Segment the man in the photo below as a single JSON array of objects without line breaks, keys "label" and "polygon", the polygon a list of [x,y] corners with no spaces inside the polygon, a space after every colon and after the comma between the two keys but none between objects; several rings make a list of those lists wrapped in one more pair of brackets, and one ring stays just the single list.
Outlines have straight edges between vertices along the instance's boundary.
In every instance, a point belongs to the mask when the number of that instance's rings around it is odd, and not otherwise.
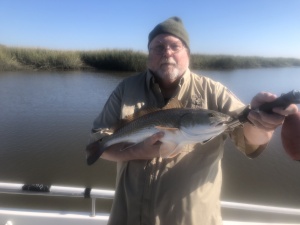
[{"label": "man", "polygon": [[[158,132],[142,142],[132,146],[127,143],[119,143],[107,148],[101,156],[104,159],[117,162],[117,184],[115,197],[109,221],[109,225],[159,225],[175,225],[222,224],[220,209],[221,171],[221,160],[223,153],[223,147],[227,134],[223,133],[205,144],[189,144],[177,155],[171,158],[161,158],[160,153],[165,147],[159,141],[163,136],[164,132]],[[156,26],[150,33],[148,45],[149,53],[147,65],[148,70],[138,75],[127,78],[120,83],[110,96],[101,113],[95,121],[91,142],[109,134],[108,129],[116,124],[123,118],[143,108],[154,107],[163,107],[172,98],[178,99],[185,108],[201,108],[219,111],[226,114],[233,115],[235,111],[245,106],[222,84],[205,77],[196,75],[189,70],[190,52],[189,37],[179,17],[172,17]],[[247,123],[231,132],[230,136],[239,150],[243,151],[248,157],[255,157],[264,149],[272,136],[274,129],[283,123],[284,116],[293,113],[297,110],[297,105],[291,105],[286,110],[278,109],[274,110],[277,114],[268,115],[261,112],[253,111],[249,114],[248,118],[253,124]],[[272,101],[277,97],[269,93],[259,93],[252,100],[251,107],[256,108],[264,102]]]}]

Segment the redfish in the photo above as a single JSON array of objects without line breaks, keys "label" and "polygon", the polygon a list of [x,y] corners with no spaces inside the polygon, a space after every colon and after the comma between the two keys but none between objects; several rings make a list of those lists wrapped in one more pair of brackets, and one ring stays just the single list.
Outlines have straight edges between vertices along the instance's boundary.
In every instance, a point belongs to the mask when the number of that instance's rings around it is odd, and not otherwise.
[{"label": "redfish", "polygon": [[164,146],[169,145],[171,150],[168,152],[164,152],[164,157],[169,157],[178,154],[183,147],[187,144],[207,142],[225,131],[228,127],[227,125],[232,119],[231,117],[222,113],[210,110],[202,109],[183,108],[173,101],[165,107],[161,109],[153,109],[143,110],[127,118],[119,128],[112,130],[112,134],[108,135],[94,143],[89,144],[86,149],[87,157],[87,164],[90,165],[96,161],[108,147],[115,144],[124,142],[136,144],[142,141],[156,133],[162,131],[164,132],[164,137],[160,140]]}]

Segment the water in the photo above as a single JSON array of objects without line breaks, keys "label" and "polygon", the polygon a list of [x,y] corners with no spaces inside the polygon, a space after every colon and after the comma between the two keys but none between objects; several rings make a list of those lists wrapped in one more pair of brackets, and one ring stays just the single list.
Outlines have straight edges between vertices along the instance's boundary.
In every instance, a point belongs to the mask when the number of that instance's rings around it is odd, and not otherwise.
[{"label": "water", "polygon": [[[126,73],[118,75],[107,73],[84,72],[10,72],[0,74],[0,182],[6,182],[84,187],[113,189],[115,184],[115,164],[101,160],[91,167],[86,166],[84,150],[93,121],[100,111],[109,95]],[[267,150],[258,159],[250,160],[236,150],[229,141],[226,146],[223,162],[223,183],[222,200],[288,207],[300,208],[300,162],[296,162],[290,159],[284,151],[279,137],[281,129],[278,129]],[[223,83],[246,103],[250,102],[252,97],[259,91],[268,91],[279,94],[300,88],[300,68],[282,68],[280,69],[261,69],[222,71],[197,71],[203,74]],[[90,211],[90,201],[85,199],[47,198],[22,196],[2,195],[0,197],[0,207],[44,209],[51,209],[67,211]],[[99,200],[96,207],[100,211],[109,211],[111,204],[110,200]]]}]

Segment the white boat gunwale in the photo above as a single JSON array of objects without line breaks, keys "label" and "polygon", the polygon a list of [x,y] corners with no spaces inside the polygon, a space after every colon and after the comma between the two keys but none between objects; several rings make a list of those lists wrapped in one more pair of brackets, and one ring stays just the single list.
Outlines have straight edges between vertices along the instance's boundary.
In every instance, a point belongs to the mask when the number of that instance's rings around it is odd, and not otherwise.
[{"label": "white boat gunwale", "polygon": [[[66,212],[62,213],[60,212],[40,211],[17,209],[10,209],[0,208],[0,215],[13,215],[17,217],[27,217],[37,218],[38,217],[62,219],[83,219],[91,221],[102,221],[101,224],[106,224],[108,220],[109,214],[101,213],[96,213],[96,199],[114,199],[115,190],[96,189],[75,187],[57,186],[49,186],[33,184],[35,185],[29,185],[14,183],[0,183],[0,194],[11,194],[32,195],[53,196],[76,197],[90,198],[92,203],[91,212],[90,214],[86,213],[70,213]],[[300,216],[300,208],[291,208],[268,206],[225,201],[221,201],[221,207],[223,208],[253,211],[259,212]],[[232,225],[239,224],[250,225],[269,224],[267,223],[257,223],[233,221],[224,221],[224,225]],[[294,225],[300,225],[299,223]]]}]

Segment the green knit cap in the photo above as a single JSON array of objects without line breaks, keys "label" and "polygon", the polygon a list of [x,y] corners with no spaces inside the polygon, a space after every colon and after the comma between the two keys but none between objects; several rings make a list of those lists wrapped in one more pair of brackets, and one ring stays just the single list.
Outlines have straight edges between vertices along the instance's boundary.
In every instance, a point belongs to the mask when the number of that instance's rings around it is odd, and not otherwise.
[{"label": "green knit cap", "polygon": [[178,17],[172,17],[159,24],[149,33],[148,40],[148,48],[150,43],[157,35],[162,34],[170,34],[175,36],[181,39],[188,49],[190,49],[189,37],[187,32],[183,24],[182,20]]}]

